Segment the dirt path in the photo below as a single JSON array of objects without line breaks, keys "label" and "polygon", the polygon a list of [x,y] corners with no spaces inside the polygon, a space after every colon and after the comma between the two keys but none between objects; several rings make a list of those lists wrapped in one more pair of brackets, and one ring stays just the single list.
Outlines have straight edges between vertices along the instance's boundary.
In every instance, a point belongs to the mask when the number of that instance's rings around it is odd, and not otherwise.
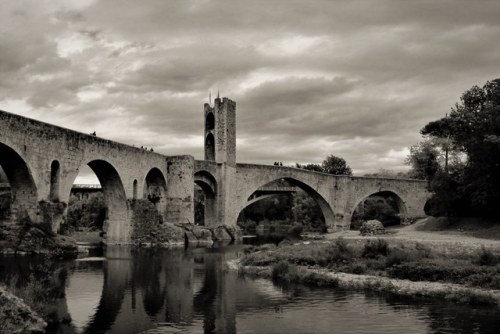
[{"label": "dirt path", "polygon": [[334,239],[340,237],[348,239],[354,239],[365,240],[371,238],[376,238],[380,237],[386,239],[391,239],[404,241],[419,242],[433,246],[438,246],[447,248],[451,251],[458,248],[462,250],[466,249],[475,250],[483,247],[500,251],[500,240],[495,240],[472,237],[467,235],[463,235],[458,231],[437,231],[429,232],[416,230],[419,226],[425,223],[426,219],[422,219],[409,226],[393,227],[387,229],[388,234],[382,236],[372,237],[359,236],[359,231],[345,231],[327,234],[326,239]]}]

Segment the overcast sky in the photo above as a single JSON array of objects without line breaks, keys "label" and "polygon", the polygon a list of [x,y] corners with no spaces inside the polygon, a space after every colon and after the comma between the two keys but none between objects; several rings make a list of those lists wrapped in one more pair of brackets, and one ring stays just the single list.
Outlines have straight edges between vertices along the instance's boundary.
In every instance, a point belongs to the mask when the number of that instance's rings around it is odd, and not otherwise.
[{"label": "overcast sky", "polygon": [[419,131],[427,122],[445,116],[464,90],[500,76],[500,1],[441,0],[417,1],[348,0],[344,1],[244,0],[101,0],[2,0],[0,6],[0,109],[88,133],[96,131],[98,136],[138,146],[145,145],[167,155],[190,154],[199,159],[203,159],[203,103],[207,102],[209,92],[234,99],[237,104],[237,161],[270,164],[277,160],[285,163],[319,163],[329,154],[344,157],[357,175],[384,169],[403,170],[408,147],[420,140]]}]

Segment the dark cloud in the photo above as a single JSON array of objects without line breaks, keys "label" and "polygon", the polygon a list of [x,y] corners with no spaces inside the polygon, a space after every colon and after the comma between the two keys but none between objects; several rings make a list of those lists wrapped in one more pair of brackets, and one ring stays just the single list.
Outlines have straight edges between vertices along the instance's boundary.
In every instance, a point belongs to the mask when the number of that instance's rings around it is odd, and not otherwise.
[{"label": "dark cloud", "polygon": [[286,162],[320,162],[328,153],[343,156],[358,174],[384,168],[403,169],[407,147],[419,140],[419,129],[428,122],[444,115],[466,89],[499,76],[498,63],[500,32],[498,1],[434,0],[410,1],[388,0],[249,1],[237,0],[135,1],[129,0],[41,1],[0,2],[0,108],[85,132],[97,131],[100,136],[140,146],[144,145],[166,154],[192,154],[202,159],[203,104],[220,89],[222,95],[237,101],[238,160],[257,163]]}]

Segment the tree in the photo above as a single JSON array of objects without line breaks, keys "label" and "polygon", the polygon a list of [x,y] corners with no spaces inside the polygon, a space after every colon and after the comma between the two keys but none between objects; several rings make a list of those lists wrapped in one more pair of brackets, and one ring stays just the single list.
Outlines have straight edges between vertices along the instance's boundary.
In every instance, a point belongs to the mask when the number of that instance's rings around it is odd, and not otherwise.
[{"label": "tree", "polygon": [[[445,142],[448,147],[445,152],[450,148],[462,154],[465,159],[461,163],[449,166],[445,164],[444,173],[436,174],[431,188],[435,192],[437,201],[444,204],[450,214],[463,214],[500,217],[500,153],[500,79],[487,82],[483,87],[474,86],[462,94],[460,101],[452,110],[449,116],[429,123],[421,130],[422,134],[429,137],[436,142]],[[449,192],[453,192],[453,196],[450,196]]]},{"label": "tree", "polygon": [[323,172],[336,175],[352,175],[352,171],[350,167],[349,167],[344,159],[333,155],[329,155],[322,163]]},{"label": "tree", "polygon": [[302,165],[298,163],[296,163],[296,167],[299,168],[314,171],[320,172],[324,172],[323,168],[321,165],[317,164],[310,163],[308,164]]},{"label": "tree", "polygon": [[432,180],[440,167],[438,162],[438,158],[439,154],[436,148],[432,142],[428,140],[419,143],[410,147],[410,153],[405,162],[411,166],[410,176],[417,179],[428,180],[429,184]]}]

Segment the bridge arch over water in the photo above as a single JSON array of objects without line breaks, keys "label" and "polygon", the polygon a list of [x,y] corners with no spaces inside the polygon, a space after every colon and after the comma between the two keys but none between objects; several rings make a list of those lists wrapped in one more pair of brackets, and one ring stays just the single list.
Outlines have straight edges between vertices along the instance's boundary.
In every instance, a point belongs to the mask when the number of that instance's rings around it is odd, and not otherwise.
[{"label": "bridge arch over water", "polygon": [[11,203],[10,209],[11,219],[16,220],[25,213],[29,216],[31,220],[35,221],[37,216],[38,192],[34,177],[31,170],[32,170],[28,163],[17,150],[0,142],[0,164],[6,175],[10,185]]},{"label": "bridge arch over water", "polygon": [[167,185],[165,177],[159,168],[154,167],[149,170],[144,180],[144,198],[152,202],[155,206],[158,212],[165,218],[165,214],[167,203],[166,204]]},{"label": "bridge arch over water", "polygon": [[217,183],[216,179],[209,171],[205,170],[199,170],[194,173],[194,183],[199,186],[202,190],[204,196],[204,200],[203,225],[208,226],[213,226],[217,221],[216,216],[217,218]]},{"label": "bridge arch over water", "polygon": [[98,159],[90,161],[87,164],[93,171],[97,177],[101,185],[105,203],[107,208],[106,215],[105,225],[103,229],[106,234],[108,240],[112,242],[115,241],[122,240],[127,237],[130,227],[128,216],[128,207],[127,198],[121,177],[115,167],[107,161]]}]

